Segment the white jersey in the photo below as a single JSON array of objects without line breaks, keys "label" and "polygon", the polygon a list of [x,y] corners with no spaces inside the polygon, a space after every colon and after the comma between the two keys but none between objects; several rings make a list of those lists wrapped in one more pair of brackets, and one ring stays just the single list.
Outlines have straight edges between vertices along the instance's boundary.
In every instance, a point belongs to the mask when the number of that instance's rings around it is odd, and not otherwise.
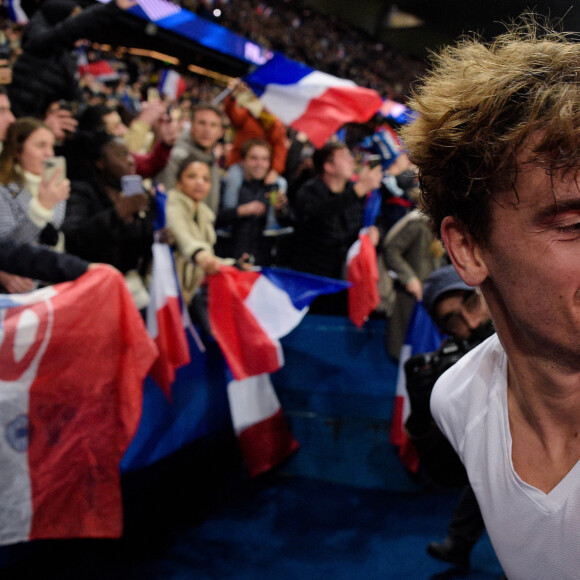
[{"label": "white jersey", "polygon": [[580,579],[580,462],[547,494],[524,482],[515,472],[511,457],[512,443],[507,410],[507,358],[497,336],[494,335],[462,358],[437,381],[431,399],[432,414],[441,430],[447,437],[464,463],[472,486],[478,500],[491,541],[508,580]]}]

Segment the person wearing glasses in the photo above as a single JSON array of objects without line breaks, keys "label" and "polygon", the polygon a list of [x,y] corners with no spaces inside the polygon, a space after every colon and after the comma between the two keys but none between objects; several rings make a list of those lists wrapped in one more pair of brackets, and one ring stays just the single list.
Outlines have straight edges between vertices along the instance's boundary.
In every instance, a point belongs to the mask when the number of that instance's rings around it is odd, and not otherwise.
[{"label": "person wearing glasses", "polygon": [[406,383],[411,405],[411,413],[405,426],[409,437],[419,453],[422,473],[429,482],[444,488],[462,487],[461,495],[449,525],[447,535],[443,542],[430,542],[426,550],[430,555],[464,570],[469,568],[471,551],[485,529],[479,506],[458,456],[436,426],[429,408],[430,395],[436,381],[442,373],[466,353],[493,333],[489,310],[479,290],[464,283],[452,265],[446,265],[432,272],[425,280],[423,286],[423,305],[441,332],[447,336],[438,350],[433,353],[417,354],[406,361],[405,368]]}]

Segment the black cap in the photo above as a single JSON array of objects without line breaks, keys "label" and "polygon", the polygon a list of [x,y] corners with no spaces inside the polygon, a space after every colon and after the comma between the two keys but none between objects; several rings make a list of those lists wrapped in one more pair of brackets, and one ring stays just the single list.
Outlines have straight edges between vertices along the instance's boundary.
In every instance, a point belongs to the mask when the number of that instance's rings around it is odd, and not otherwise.
[{"label": "black cap", "polygon": [[423,304],[429,313],[433,313],[433,310],[438,299],[445,293],[452,291],[462,290],[467,291],[473,291],[474,287],[467,285],[460,277],[457,273],[453,265],[447,265],[436,270],[430,274],[424,282],[423,289]]}]

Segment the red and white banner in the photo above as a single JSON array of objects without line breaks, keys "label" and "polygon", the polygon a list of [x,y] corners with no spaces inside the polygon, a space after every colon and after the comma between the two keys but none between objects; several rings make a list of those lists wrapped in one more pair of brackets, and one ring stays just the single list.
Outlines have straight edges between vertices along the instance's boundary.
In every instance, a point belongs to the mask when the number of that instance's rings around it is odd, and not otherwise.
[{"label": "red and white banner", "polygon": [[105,266],[90,271],[77,280],[22,295],[0,295],[0,425],[4,435],[0,441],[0,544],[10,544],[40,538],[119,537],[123,531],[119,463],[136,431],[141,416],[144,379],[158,353],[120,273]]}]

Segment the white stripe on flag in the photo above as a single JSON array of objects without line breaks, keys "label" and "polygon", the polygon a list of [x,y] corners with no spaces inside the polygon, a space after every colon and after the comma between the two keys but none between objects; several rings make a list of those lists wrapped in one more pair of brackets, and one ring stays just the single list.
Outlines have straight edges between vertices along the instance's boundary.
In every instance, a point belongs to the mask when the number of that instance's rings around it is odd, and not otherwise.
[{"label": "white stripe on flag", "polygon": [[[5,434],[0,439],[0,456],[2,460],[2,467],[0,471],[0,545],[21,542],[29,539],[33,510],[31,492],[30,473],[28,463],[28,452],[29,426],[28,421],[30,388],[36,377],[39,365],[51,338],[54,316],[52,303],[47,298],[45,302],[48,315],[48,323],[39,349],[26,371],[15,381],[0,381],[0,423]],[[40,323],[37,315],[26,310],[20,317],[13,347],[15,361],[22,360],[28,349],[34,346]],[[38,298],[40,291],[27,295]],[[0,344],[5,338],[4,333],[0,333]],[[49,295],[54,295],[54,289]]]},{"label": "white stripe on flag", "polygon": [[227,389],[231,415],[235,433],[238,434],[245,429],[262,421],[278,412],[280,405],[271,382],[269,374],[265,373],[247,378],[240,381],[233,380],[228,384]]}]

